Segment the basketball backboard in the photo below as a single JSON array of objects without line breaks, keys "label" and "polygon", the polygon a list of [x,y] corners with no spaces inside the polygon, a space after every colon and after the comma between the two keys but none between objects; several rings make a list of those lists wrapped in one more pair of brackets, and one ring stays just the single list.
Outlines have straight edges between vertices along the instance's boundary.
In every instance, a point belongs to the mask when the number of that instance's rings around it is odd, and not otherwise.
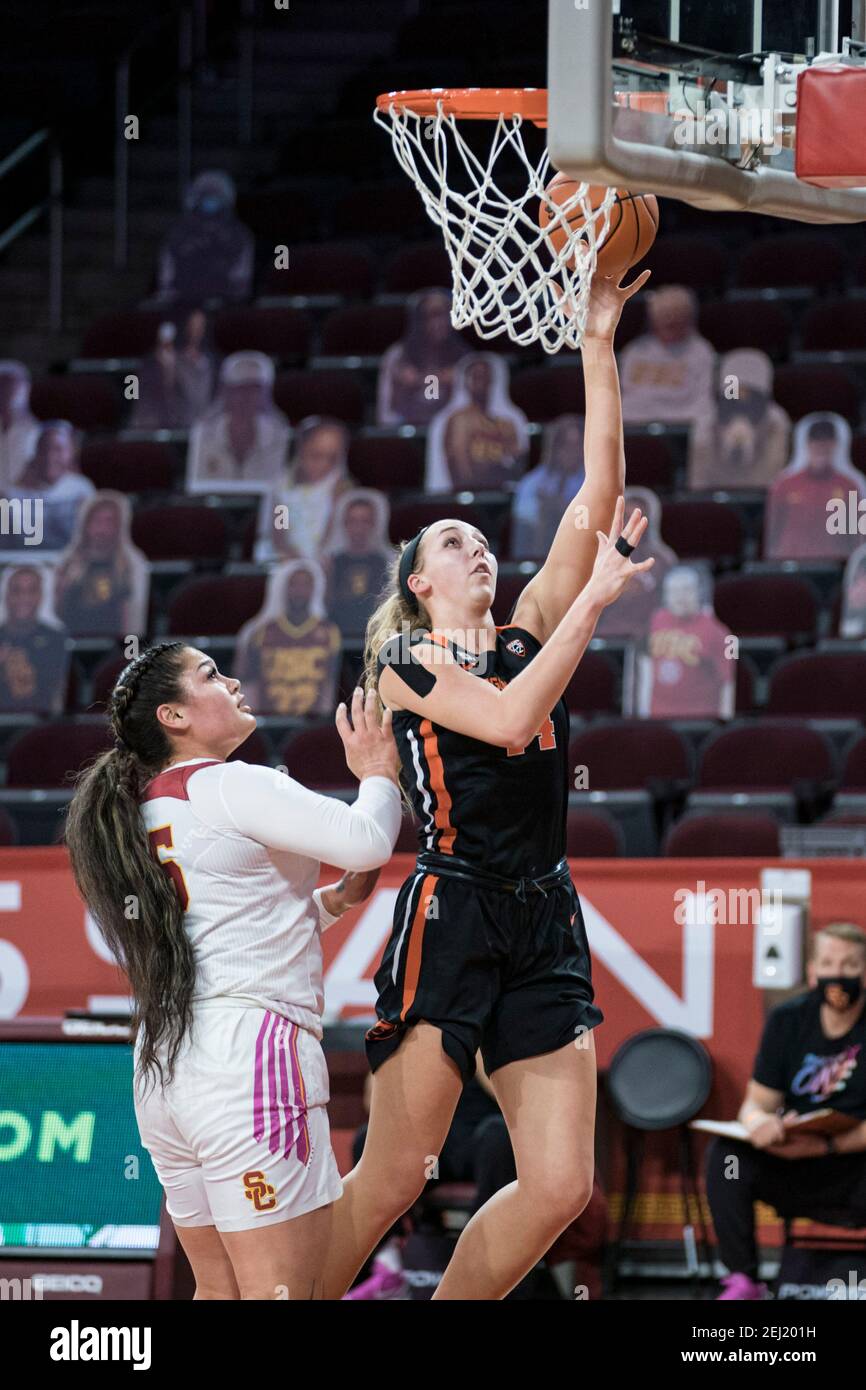
[{"label": "basketball backboard", "polygon": [[746,210],[813,223],[866,220],[866,140],[863,145],[863,188],[822,188],[798,179],[794,171],[798,78],[811,64],[835,63],[866,70],[863,26],[866,5],[856,0],[844,10],[851,15],[848,34],[839,33],[839,0],[791,0],[790,5],[765,5],[763,0],[731,0],[715,6],[688,0],[549,0],[548,61],[548,148],[552,164],[576,179],[674,197],[707,210]]}]

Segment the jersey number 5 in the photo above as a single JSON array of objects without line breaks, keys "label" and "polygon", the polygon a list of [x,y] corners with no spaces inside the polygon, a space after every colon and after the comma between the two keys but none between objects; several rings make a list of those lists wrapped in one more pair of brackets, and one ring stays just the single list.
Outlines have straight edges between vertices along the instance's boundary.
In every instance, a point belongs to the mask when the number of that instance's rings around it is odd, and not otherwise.
[{"label": "jersey number 5", "polygon": [[187,911],[189,904],[189,894],[181,866],[175,859],[163,859],[160,854],[160,849],[173,849],[172,829],[170,825],[164,825],[149,832],[148,836],[153,856],[168,875],[174,886],[183,911]]},{"label": "jersey number 5", "polygon": [[[556,747],[556,739],[554,725],[551,717],[547,715],[534,737],[539,739],[539,746],[542,751],[550,750]],[[526,747],[515,747],[507,749],[508,757],[519,756],[526,752]]]}]

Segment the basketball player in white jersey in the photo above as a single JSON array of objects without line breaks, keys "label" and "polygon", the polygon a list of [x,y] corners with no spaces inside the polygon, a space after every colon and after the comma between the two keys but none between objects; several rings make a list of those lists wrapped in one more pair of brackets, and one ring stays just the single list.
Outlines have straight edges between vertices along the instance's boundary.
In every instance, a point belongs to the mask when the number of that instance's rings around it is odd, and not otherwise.
[{"label": "basketball player in white jersey", "polygon": [[[206,653],[175,641],[152,647],[122,671],[108,705],[116,746],[82,775],[68,813],[66,838],[78,887],[130,981],[135,1005],[135,1106],[140,1132],[166,1194],[167,1209],[196,1276],[196,1299],[318,1298],[333,1203],[343,1190],[328,1136],[328,1075],[321,1045],[323,995],[320,932],[370,892],[395,843],[401,820],[396,751],[388,715],[380,726],[372,701],[354,692],[351,724],[342,704],[336,716],[349,768],[362,782],[354,805],[316,794],[278,770],[225,760],[246,740],[256,723],[236,680],[222,675]],[[320,859],[350,871],[338,883],[316,891]]]}]

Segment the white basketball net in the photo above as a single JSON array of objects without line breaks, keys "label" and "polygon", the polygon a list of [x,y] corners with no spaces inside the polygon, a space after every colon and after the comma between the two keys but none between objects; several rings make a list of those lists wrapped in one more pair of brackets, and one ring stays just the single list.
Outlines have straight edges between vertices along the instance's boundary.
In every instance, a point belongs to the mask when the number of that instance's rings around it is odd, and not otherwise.
[{"label": "white basketball net", "polygon": [[[579,348],[585,330],[597,249],[607,235],[615,190],[607,190],[602,203],[593,207],[588,197],[589,184],[580,183],[572,197],[558,205],[551,202],[547,229],[539,227],[539,202],[554,172],[546,151],[535,166],[523,145],[521,115],[498,116],[486,165],[469,147],[458,126],[459,117],[444,113],[439,101],[436,115],[421,115],[397,103],[374,113],[375,121],[390,132],[397,161],[418,187],[429,217],[441,228],[453,272],[452,321],[455,330],[471,326],[483,340],[505,333],[521,347],[539,340],[546,352],[554,353],[564,346]],[[525,193],[515,198],[498,189],[495,175],[502,160],[502,177],[513,176],[515,155],[529,178]],[[458,192],[448,185],[449,150],[463,180],[468,177],[468,192]],[[549,238],[554,231],[566,238],[558,251]],[[568,222],[573,214],[582,220],[577,229]]]}]

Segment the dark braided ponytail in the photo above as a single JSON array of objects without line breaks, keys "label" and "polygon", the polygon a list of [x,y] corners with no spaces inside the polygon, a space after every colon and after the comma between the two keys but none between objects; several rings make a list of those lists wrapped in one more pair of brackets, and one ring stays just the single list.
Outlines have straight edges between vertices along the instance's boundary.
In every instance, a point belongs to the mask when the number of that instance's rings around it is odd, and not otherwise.
[{"label": "dark braided ponytail", "polygon": [[174,642],[152,646],[123,670],[109,699],[108,716],[116,741],[114,749],[102,755],[81,774],[66,817],[65,837],[76,883],[108,946],[128,976],[134,1000],[134,1026],[141,1040],[140,1069],[145,1075],[154,1068],[165,1081],[157,1049],[166,1046],[169,1081],[179,1049],[189,1025],[194,984],[194,958],[183,924],[183,911],[174,887],[151,850],[138,801],[142,788],[172,757],[173,747],[155,713],[160,704],[183,700],[184,643]]}]

